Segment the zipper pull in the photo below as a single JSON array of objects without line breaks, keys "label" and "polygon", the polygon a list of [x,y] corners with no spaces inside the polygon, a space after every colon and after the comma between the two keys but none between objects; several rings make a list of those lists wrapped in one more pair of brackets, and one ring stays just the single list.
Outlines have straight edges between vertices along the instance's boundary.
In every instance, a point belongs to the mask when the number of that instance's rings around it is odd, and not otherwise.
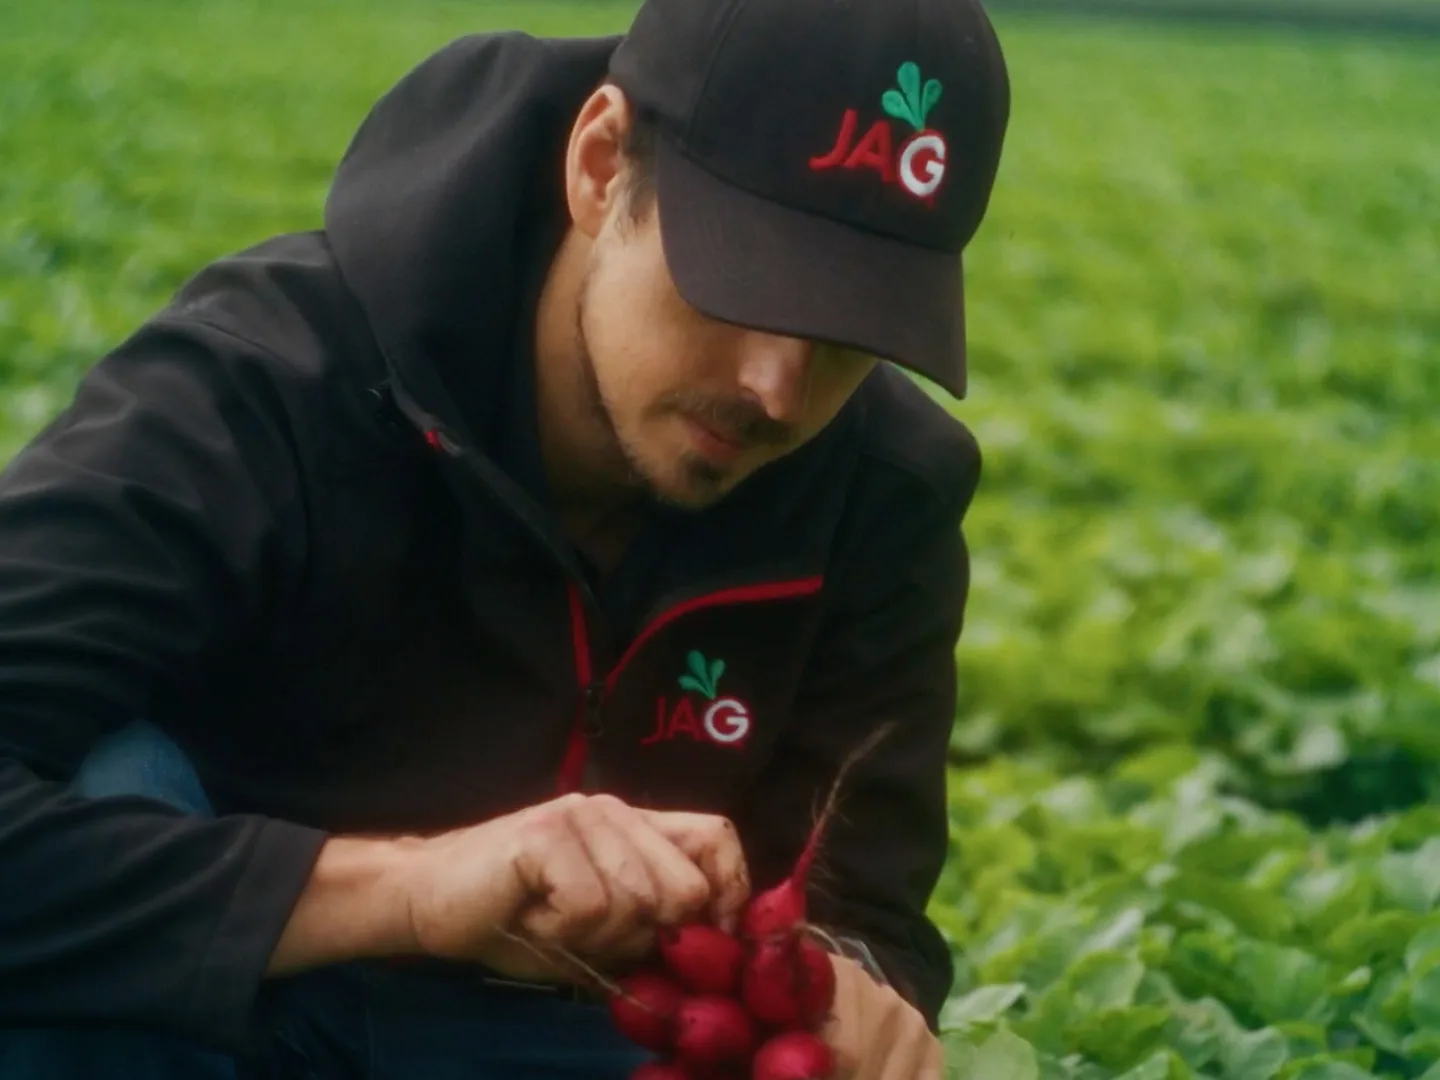
[{"label": "zipper pull", "polygon": [[[585,689],[585,717],[582,729],[585,738],[592,741],[599,738],[604,732],[602,711],[604,701],[605,685],[603,681],[593,681]],[[595,754],[591,752],[585,755],[585,761],[580,781],[580,791],[593,792],[600,790],[599,770]]]},{"label": "zipper pull", "polygon": [[596,738],[604,733],[602,711],[605,688],[604,681],[593,681],[585,689],[585,720],[583,728],[584,733],[587,738]]}]

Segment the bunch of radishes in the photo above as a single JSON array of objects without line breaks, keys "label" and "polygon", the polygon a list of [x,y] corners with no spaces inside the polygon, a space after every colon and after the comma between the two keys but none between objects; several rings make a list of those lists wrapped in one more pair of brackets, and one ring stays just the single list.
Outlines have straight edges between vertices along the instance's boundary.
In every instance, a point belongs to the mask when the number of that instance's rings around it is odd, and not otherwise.
[{"label": "bunch of radishes", "polygon": [[847,772],[895,727],[892,721],[873,732],[841,765],[826,801],[790,874],[778,884],[754,896],[742,912],[735,935],[707,923],[692,924],[659,933],[656,962],[619,980],[613,987],[609,1010],[618,1029],[634,1043],[657,1054],[657,1059],[638,1068],[629,1080],[828,1080],[836,1070],[835,1054],[817,1033],[831,1014],[837,982],[830,954],[808,933],[807,880],[823,833],[836,808],[838,794]]},{"label": "bunch of radishes", "polygon": [[837,986],[829,953],[804,932],[805,909],[803,881],[813,850],[813,841],[790,878],[756,897],[746,906],[736,935],[704,923],[661,932],[658,941],[659,963],[621,979],[609,1005],[616,1026],[633,1042],[661,1056],[635,1070],[630,1080],[825,1080],[834,1073],[834,1054],[816,1032],[829,1015]]}]

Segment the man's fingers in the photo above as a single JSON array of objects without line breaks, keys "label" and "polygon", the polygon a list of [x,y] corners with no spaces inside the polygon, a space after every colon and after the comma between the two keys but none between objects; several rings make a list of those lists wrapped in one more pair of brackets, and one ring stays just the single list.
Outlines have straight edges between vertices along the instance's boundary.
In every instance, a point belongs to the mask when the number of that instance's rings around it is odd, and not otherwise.
[{"label": "man's fingers", "polygon": [[928,1028],[922,1015],[892,989],[885,988],[872,995],[882,1015],[872,1034],[871,1043],[887,1048],[881,1056],[875,1056],[877,1068],[874,1074],[877,1080],[942,1080],[943,1052],[941,1045]]},{"label": "man's fingers", "polygon": [[855,976],[857,967],[847,960],[837,959],[831,961],[836,971],[836,990],[830,1018],[820,1033],[835,1055],[835,1080],[869,1080],[867,1073],[870,1034],[866,1026],[874,1018],[867,1015],[866,999],[859,981]]},{"label": "man's fingers", "polygon": [[896,1027],[893,1051],[885,1059],[885,1072],[876,1074],[884,1080],[943,1080],[943,1047],[918,1017],[907,1016]]},{"label": "man's fingers", "polygon": [[944,1080],[945,1074],[945,1058],[943,1044],[932,1034],[927,1029],[925,1035],[927,1040],[928,1050],[922,1056],[921,1065],[917,1073],[918,1080]]},{"label": "man's fingers", "polygon": [[565,810],[560,810],[557,821],[538,819],[522,831],[518,841],[517,870],[535,901],[521,914],[524,930],[540,942],[560,944],[586,932],[604,919],[610,907],[610,899],[604,883],[593,864],[589,851]]},{"label": "man's fingers", "polygon": [[686,853],[658,830],[647,815],[622,805],[618,807],[606,807],[642,859],[655,885],[656,903],[652,912],[655,920],[662,925],[677,925],[697,916],[713,898],[714,888],[707,876]]},{"label": "man's fingers", "polygon": [[657,924],[676,925],[698,916],[706,909],[719,924],[731,930],[749,893],[749,876],[735,827],[716,815],[640,811],[609,795],[560,799],[525,821],[517,838],[517,867],[526,890],[535,899],[522,914],[522,926],[539,941],[597,955],[643,948]]},{"label": "man's fingers", "polygon": [[625,819],[622,802],[604,797],[591,800],[574,815],[575,826],[588,852],[593,866],[605,888],[608,900],[607,911],[574,943],[583,950],[606,951],[627,937],[633,937],[635,928],[650,922],[659,905],[663,884],[643,849],[635,840],[633,824]]},{"label": "man's fingers", "polygon": [[699,866],[711,883],[714,896],[711,911],[713,919],[724,928],[733,930],[739,914],[750,894],[749,874],[737,830],[727,819],[713,815],[679,812],[643,811],[657,831]]}]

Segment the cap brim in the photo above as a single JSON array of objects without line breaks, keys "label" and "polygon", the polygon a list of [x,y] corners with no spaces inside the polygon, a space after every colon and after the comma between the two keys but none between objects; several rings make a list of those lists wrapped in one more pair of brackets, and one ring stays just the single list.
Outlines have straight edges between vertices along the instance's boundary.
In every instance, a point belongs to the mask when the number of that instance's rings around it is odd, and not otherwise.
[{"label": "cap brim", "polygon": [[715,319],[777,334],[833,343],[894,362],[925,377],[960,399],[965,396],[967,384],[962,258],[957,254],[909,244],[773,203],[721,181],[692,162],[662,139],[657,150],[655,182],[667,265],[681,295],[692,307]]}]

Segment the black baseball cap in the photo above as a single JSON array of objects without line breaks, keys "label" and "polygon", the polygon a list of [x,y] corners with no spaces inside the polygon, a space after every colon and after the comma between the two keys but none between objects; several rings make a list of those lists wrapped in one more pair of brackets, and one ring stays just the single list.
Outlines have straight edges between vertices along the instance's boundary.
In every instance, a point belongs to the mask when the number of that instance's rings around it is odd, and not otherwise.
[{"label": "black baseball cap", "polygon": [[982,222],[998,168],[1010,105],[1008,73],[993,27],[977,0],[645,0],[610,62],[610,77],[635,107],[651,112],[660,124],[655,183],[667,261],[681,295],[698,310],[728,323],[855,348],[910,369],[964,398],[967,374],[962,252]]}]

